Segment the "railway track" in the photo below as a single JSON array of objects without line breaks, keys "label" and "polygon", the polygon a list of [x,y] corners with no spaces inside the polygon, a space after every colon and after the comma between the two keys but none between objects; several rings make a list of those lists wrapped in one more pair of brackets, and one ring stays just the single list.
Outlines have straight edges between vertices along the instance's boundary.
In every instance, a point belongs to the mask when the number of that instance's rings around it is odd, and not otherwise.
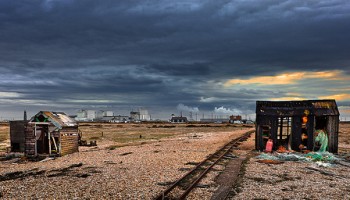
[{"label": "railway track", "polygon": [[229,153],[233,150],[232,149],[237,147],[244,141],[248,139],[250,135],[255,131],[249,131],[239,137],[234,139],[225,145],[213,154],[212,154],[207,158],[197,165],[191,170],[182,177],[176,181],[170,186],[155,198],[155,200],[178,199],[182,200],[186,198],[189,193],[195,188],[202,178],[221,160]]}]

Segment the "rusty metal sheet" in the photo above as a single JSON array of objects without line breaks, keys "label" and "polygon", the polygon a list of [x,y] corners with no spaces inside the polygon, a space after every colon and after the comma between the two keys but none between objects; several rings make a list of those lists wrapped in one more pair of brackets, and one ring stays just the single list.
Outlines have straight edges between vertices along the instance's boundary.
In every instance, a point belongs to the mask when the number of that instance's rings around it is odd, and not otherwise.
[{"label": "rusty metal sheet", "polygon": [[57,127],[60,129],[63,127],[73,127],[77,126],[77,122],[73,119],[69,117],[69,116],[62,112],[61,112],[41,111],[35,115],[30,121],[35,123],[34,118],[35,120],[35,117],[42,115],[46,118]]}]

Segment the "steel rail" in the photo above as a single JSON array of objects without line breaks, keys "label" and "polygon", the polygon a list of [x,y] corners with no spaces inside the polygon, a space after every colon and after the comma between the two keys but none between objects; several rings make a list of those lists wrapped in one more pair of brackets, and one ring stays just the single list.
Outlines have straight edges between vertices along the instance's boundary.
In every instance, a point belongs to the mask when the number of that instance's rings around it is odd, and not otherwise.
[{"label": "steel rail", "polygon": [[[200,181],[210,170],[213,166],[217,164],[222,158],[224,156],[239,142],[244,140],[248,138],[254,131],[253,129],[253,131],[249,131],[239,137],[234,139],[222,147],[213,154],[212,154],[194,167],[193,169],[184,175],[170,186],[168,188],[155,198],[155,200],[164,200],[166,195],[167,195],[184,180],[190,175],[197,170],[203,165],[210,160],[217,156],[222,151],[224,151],[214,162],[201,173],[197,179],[192,182],[192,183],[185,191],[180,197],[181,200],[186,198],[186,197],[191,191]],[[225,151],[225,148],[229,148],[227,149]]]}]

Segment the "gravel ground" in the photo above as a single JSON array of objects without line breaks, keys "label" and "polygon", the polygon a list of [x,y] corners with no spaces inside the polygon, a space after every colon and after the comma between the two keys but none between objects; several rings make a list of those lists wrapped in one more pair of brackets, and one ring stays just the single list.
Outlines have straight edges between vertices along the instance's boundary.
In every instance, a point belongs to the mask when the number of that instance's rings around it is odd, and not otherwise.
[{"label": "gravel ground", "polygon": [[[350,199],[350,167],[348,167],[336,164],[331,167],[323,167],[319,166],[314,163],[288,161],[281,164],[270,164],[258,163],[254,155],[245,165],[246,170],[241,178],[241,182],[233,192],[234,194],[238,190],[238,194],[230,198],[233,199],[304,199]],[[339,136],[340,143],[339,144],[341,154],[337,157],[350,159],[350,149],[349,140],[350,124],[341,124],[340,128],[341,132]],[[254,148],[254,138],[252,138],[240,146],[241,150],[248,150]]]},{"label": "gravel ground", "polygon": [[[54,199],[151,199],[167,187],[165,184],[175,180],[183,175],[186,171],[180,169],[193,167],[189,162],[200,162],[209,154],[213,152],[233,138],[244,133],[247,129],[230,132],[196,133],[196,138],[191,134],[186,134],[141,145],[121,147],[114,150],[107,150],[111,143],[106,142],[101,144],[97,147],[81,147],[79,153],[75,153],[45,162],[29,162],[21,164],[17,164],[8,162],[0,162],[0,174],[2,178],[6,173],[22,171],[25,174],[14,174],[19,178],[8,180],[0,180],[0,197],[7,199],[21,199],[25,198]],[[203,195],[211,196],[205,190]]]},{"label": "gravel ground", "polygon": [[[330,167],[318,167],[313,163],[293,162],[289,161],[282,164],[275,165],[269,164],[258,163],[256,158],[251,158],[246,167],[246,171],[244,176],[242,185],[240,187],[241,192],[236,195],[233,199],[350,199],[350,168],[345,166],[337,165]],[[310,167],[316,169],[317,169],[327,173],[323,174],[319,171],[311,170]]]},{"label": "gravel ground", "polygon": [[[230,132],[189,133],[155,141],[141,145],[121,147],[111,151],[107,148],[115,143],[106,141],[101,143],[96,147],[80,147],[80,152],[69,155],[45,162],[30,162],[19,164],[6,161],[0,162],[0,198],[7,199],[152,199],[166,188],[168,184],[179,178],[197,163],[233,138],[244,133],[248,129]],[[289,161],[278,165],[258,163],[256,158],[252,157],[245,165],[245,170],[237,187],[233,189],[230,199],[350,199],[350,168],[342,165],[335,165],[331,167],[320,167],[313,163],[295,162]],[[218,170],[212,172],[199,184],[203,187],[195,189],[188,199],[209,199],[217,187],[214,178],[225,168],[221,165],[214,168]],[[242,155],[253,154],[254,144],[254,137],[252,137],[240,146],[240,150],[234,150],[235,155]],[[13,172],[26,172],[22,174],[16,173],[17,179],[4,180],[4,175]],[[338,145],[345,149],[349,148],[349,144],[344,142]]]}]

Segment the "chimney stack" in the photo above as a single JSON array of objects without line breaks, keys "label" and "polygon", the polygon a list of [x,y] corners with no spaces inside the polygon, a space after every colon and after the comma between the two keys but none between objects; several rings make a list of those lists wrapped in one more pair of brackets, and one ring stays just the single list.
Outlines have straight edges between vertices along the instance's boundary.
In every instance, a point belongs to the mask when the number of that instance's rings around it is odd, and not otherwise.
[{"label": "chimney stack", "polygon": [[26,123],[27,119],[27,113],[25,109],[24,111],[24,120]]}]

